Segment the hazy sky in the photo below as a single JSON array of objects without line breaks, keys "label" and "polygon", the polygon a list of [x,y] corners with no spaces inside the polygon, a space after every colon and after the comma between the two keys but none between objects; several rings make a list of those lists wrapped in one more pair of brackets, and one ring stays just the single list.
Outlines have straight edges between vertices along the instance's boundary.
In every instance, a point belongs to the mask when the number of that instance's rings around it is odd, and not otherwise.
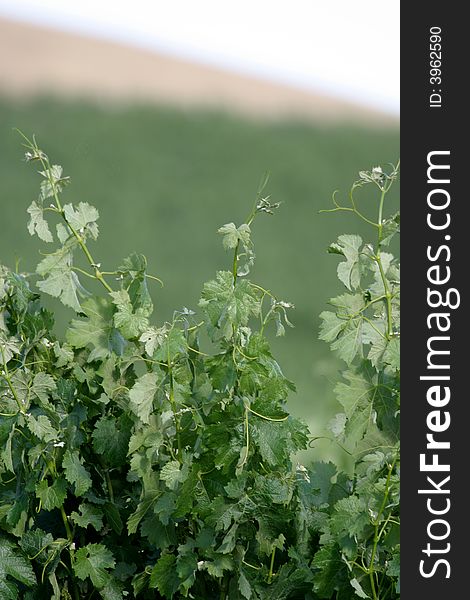
[{"label": "hazy sky", "polygon": [[125,0],[0,0],[0,15],[55,26],[73,31],[95,35],[232,69],[334,94],[395,113],[399,113],[399,0],[239,0]]}]

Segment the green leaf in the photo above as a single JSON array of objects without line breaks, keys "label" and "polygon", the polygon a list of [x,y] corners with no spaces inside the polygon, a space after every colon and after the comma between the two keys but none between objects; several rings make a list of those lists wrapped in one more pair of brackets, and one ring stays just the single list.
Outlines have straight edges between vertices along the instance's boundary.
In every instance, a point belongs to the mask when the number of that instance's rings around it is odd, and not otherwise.
[{"label": "green leaf", "polygon": [[315,462],[312,467],[311,471],[309,472],[310,482],[309,488],[311,488],[309,498],[313,505],[318,507],[329,504],[330,499],[330,495],[333,485],[332,480],[337,472],[336,466],[331,462]]},{"label": "green leaf", "polygon": [[248,224],[242,224],[238,229],[234,223],[228,223],[218,229],[218,233],[223,235],[223,245],[225,249],[235,249],[238,243],[241,242],[244,246],[248,246],[250,243],[250,237],[251,233],[250,228]]},{"label": "green leaf", "polygon": [[26,211],[30,214],[30,219],[28,225],[28,230],[31,235],[37,234],[40,239],[48,243],[53,242],[53,238],[49,228],[48,222],[45,220],[43,215],[44,211],[43,207],[38,205],[34,200]]},{"label": "green leaf", "polygon": [[[11,594],[15,588],[10,582],[7,582],[6,577],[9,576],[21,583],[29,587],[36,584],[36,578],[30,563],[15,546],[7,540],[0,538],[0,586],[3,586],[3,591],[7,593]],[[16,598],[15,595],[10,597]],[[9,596],[5,596],[7,599]]]},{"label": "green leaf", "polygon": [[159,328],[151,327],[145,330],[138,340],[144,344],[146,353],[151,357],[153,356],[156,349],[162,345],[166,338],[168,331],[167,327],[165,326]]},{"label": "green leaf", "polygon": [[179,578],[176,572],[176,557],[171,554],[163,554],[159,559],[153,568],[151,573],[149,587],[152,588],[157,588],[160,594],[165,597],[171,599],[177,591],[179,586]]},{"label": "green leaf", "polygon": [[188,552],[183,555],[180,554],[177,559],[176,569],[180,583],[179,588],[183,595],[183,596],[187,596],[189,591],[195,580],[195,572],[196,574],[198,560],[196,554],[192,552]]},{"label": "green leaf", "polygon": [[48,442],[55,441],[59,439],[59,433],[52,425],[48,417],[44,415],[40,415],[36,418],[32,415],[26,416],[26,423],[30,431],[35,435],[41,440],[47,443]]},{"label": "green leaf", "polygon": [[364,530],[370,523],[369,517],[364,499],[353,495],[348,497],[341,499],[335,504],[331,519],[331,530],[337,537],[348,536],[352,537],[357,536],[362,536]]},{"label": "green leaf", "polygon": [[341,558],[338,546],[334,543],[323,547],[316,553],[312,562],[312,567],[314,570],[314,589],[320,598],[328,599],[332,598],[335,591],[338,588],[342,578],[344,578],[345,565]]},{"label": "green leaf", "polygon": [[147,373],[140,377],[132,388],[129,393],[130,407],[135,414],[139,417],[142,422],[148,424],[150,416],[153,410],[153,403],[154,397],[161,384],[157,373]]},{"label": "green leaf", "polygon": [[387,246],[390,242],[394,235],[400,231],[400,212],[397,212],[382,222],[382,233],[381,246]]},{"label": "green leaf", "polygon": [[365,599],[370,598],[370,596],[364,592],[364,591],[358,580],[356,578],[352,578],[350,582],[352,587],[355,591],[355,594],[359,597]]},{"label": "green leaf", "polygon": [[56,391],[56,383],[53,377],[49,374],[42,372],[40,372],[35,375],[30,389],[30,393],[33,398],[35,397],[38,400],[39,404],[43,404],[48,405],[49,397],[51,393]]},{"label": "green leaf", "polygon": [[119,535],[121,534],[123,527],[123,523],[117,506],[111,502],[107,502],[103,507],[104,514],[110,527]]},{"label": "green leaf", "polygon": [[115,467],[123,465],[126,459],[130,435],[129,428],[124,425],[123,419],[117,420],[115,418],[102,416],[98,421],[92,434],[94,448],[97,453],[103,455],[103,459],[107,465]]},{"label": "green leaf", "polygon": [[162,468],[160,472],[160,479],[164,481],[170,489],[174,490],[177,485],[181,480],[182,476],[182,472],[180,468],[180,463],[176,459],[165,464]]},{"label": "green leaf", "polygon": [[146,270],[147,268],[147,260],[145,256],[141,254],[133,253],[123,261],[123,265],[119,267],[119,272],[123,277],[123,285],[128,292],[134,310],[141,309],[147,317],[153,312],[153,306],[150,294],[148,290]]},{"label": "green leaf", "polygon": [[114,315],[114,325],[122,334],[127,339],[132,339],[141,335],[148,327],[148,312],[143,308],[137,308],[135,312],[128,293],[125,289],[110,294],[117,309]]},{"label": "green leaf", "polygon": [[330,246],[330,252],[341,254],[347,259],[338,265],[337,271],[338,277],[349,290],[353,290],[358,288],[360,284],[362,272],[362,264],[360,254],[360,250],[362,243],[362,238],[357,235],[342,235],[338,237],[338,242]]},{"label": "green leaf", "polygon": [[118,581],[110,574],[107,581],[105,586],[100,590],[100,594],[103,600],[122,600],[126,597],[123,594],[123,585]]},{"label": "green leaf", "polygon": [[67,343],[76,348],[83,348],[91,345],[92,350],[88,359],[90,361],[104,359],[114,352],[116,355],[121,355],[123,351],[125,343],[121,335],[114,327],[113,322],[114,307],[109,299],[100,297],[92,297],[84,301],[81,310],[88,318],[81,320],[73,320],[66,334]]},{"label": "green leaf", "polygon": [[0,357],[2,365],[3,362],[8,363],[12,357],[19,353],[21,349],[20,343],[18,339],[14,337],[6,337],[4,332],[0,331]]},{"label": "green leaf", "polygon": [[89,544],[81,548],[76,552],[73,566],[76,576],[84,581],[88,576],[94,585],[99,589],[103,588],[107,583],[109,579],[109,575],[106,569],[112,569],[115,565],[115,561],[111,552],[103,544]]},{"label": "green leaf", "polygon": [[333,342],[338,336],[341,331],[345,328],[346,324],[345,320],[339,318],[336,314],[330,311],[323,311],[319,316],[322,321],[320,327],[319,338],[327,342]]},{"label": "green leaf", "polygon": [[128,518],[127,525],[128,534],[132,534],[136,532],[140,522],[148,512],[150,508],[154,507],[157,499],[160,494],[160,491],[154,491],[146,494],[146,495],[139,503],[134,513]]},{"label": "green leaf", "polygon": [[39,563],[43,565],[48,561],[48,547],[54,542],[52,535],[38,528],[39,529],[32,529],[25,532],[20,539],[19,543],[24,553],[30,557],[34,556]]},{"label": "green leaf", "polygon": [[204,567],[211,576],[217,578],[223,577],[224,572],[233,570],[233,559],[229,556],[223,555],[219,555],[215,554],[214,560],[210,561],[205,561]]},{"label": "green leaf", "polygon": [[335,390],[338,400],[343,407],[347,418],[344,436],[352,450],[367,433],[369,429],[373,432],[377,429],[376,423],[380,426],[386,436],[391,436],[389,441],[397,438],[399,426],[397,412],[399,408],[398,401],[398,393],[393,390],[394,382],[383,373],[377,373],[368,361],[365,361],[354,370],[346,371],[343,375],[347,382],[340,382],[336,385]]},{"label": "green leaf", "polygon": [[89,473],[83,464],[78,452],[79,451],[72,451],[66,450],[62,460],[62,466],[65,472],[65,476],[68,482],[74,485],[75,493],[78,496],[82,496],[92,487],[92,481]]},{"label": "green leaf", "polygon": [[39,172],[45,179],[40,185],[40,193],[39,198],[41,202],[57,194],[61,193],[64,188],[69,182],[71,178],[63,176],[63,168],[59,165],[52,165],[51,167]]},{"label": "green leaf", "polygon": [[84,233],[89,233],[93,239],[97,239],[98,235],[98,226],[95,222],[99,219],[99,214],[96,208],[84,202],[80,202],[76,207],[70,204],[64,205],[63,210],[65,218],[69,224],[73,227],[76,232],[83,236]]},{"label": "green leaf", "polygon": [[90,525],[97,531],[101,530],[103,526],[103,513],[101,509],[89,503],[82,503],[79,507],[80,514],[73,510],[70,516],[71,520],[79,526],[86,529]]},{"label": "green leaf", "polygon": [[199,304],[207,315],[213,328],[220,330],[226,339],[230,339],[232,335],[232,327],[246,326],[251,316],[258,316],[260,312],[260,302],[261,292],[245,280],[238,281],[234,287],[233,274],[226,271],[219,271],[215,280],[208,282],[204,286]]},{"label": "green leaf", "polygon": [[356,356],[362,354],[362,331],[363,321],[360,317],[356,319],[351,319],[343,330],[341,336],[331,344],[331,349],[336,352],[339,358],[343,359],[349,366]]},{"label": "green leaf", "polygon": [[37,282],[38,288],[43,292],[60,299],[64,305],[71,307],[77,312],[81,311],[78,293],[84,293],[76,274],[72,268],[73,258],[72,251],[74,247],[74,242],[72,241],[63,246],[53,253],[46,255],[44,259],[38,264],[36,271],[43,279]]},{"label": "green leaf", "polygon": [[43,480],[36,484],[36,496],[41,502],[42,506],[46,511],[50,511],[56,508],[60,508],[64,503],[67,493],[67,488],[65,479],[61,477],[55,479],[50,487],[46,479]]},{"label": "green leaf", "polygon": [[238,580],[238,587],[241,594],[246,600],[250,600],[252,596],[252,589],[250,584],[243,571],[241,571]]}]

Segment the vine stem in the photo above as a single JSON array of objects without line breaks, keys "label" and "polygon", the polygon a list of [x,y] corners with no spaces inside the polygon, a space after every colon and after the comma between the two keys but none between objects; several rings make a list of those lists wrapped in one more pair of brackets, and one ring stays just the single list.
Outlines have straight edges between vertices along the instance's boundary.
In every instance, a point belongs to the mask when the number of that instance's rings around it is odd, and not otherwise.
[{"label": "vine stem", "polygon": [[63,504],[60,508],[60,512],[66,532],[67,538],[69,542],[69,547],[68,547],[71,566],[71,570],[72,588],[75,600],[80,600],[80,596],[75,577],[73,569],[74,563],[73,533],[72,533]]},{"label": "vine stem", "polygon": [[374,523],[374,539],[368,571],[370,581],[373,600],[379,600],[376,589],[374,575],[375,571],[374,567],[375,557],[376,556],[378,543],[380,539],[379,531],[380,521],[383,511],[384,511],[390,490],[390,483],[391,475],[395,466],[397,458],[395,458],[393,462],[389,467],[385,487],[385,491],[381,506]]},{"label": "vine stem", "polygon": [[274,563],[276,551],[276,547],[274,545],[274,547],[271,554],[270,566],[268,576],[268,584],[270,584],[272,582],[273,574]]},{"label": "vine stem", "polygon": [[384,289],[385,295],[385,300],[387,312],[387,339],[390,339],[393,333],[391,295],[387,279],[386,278],[382,263],[380,246],[382,241],[383,225],[383,211],[384,201],[387,189],[382,187],[382,191],[379,205],[378,226],[378,240],[375,260],[378,266],[380,275]]},{"label": "vine stem", "polygon": [[109,473],[108,469],[106,469],[105,472],[106,483],[108,490],[109,497],[111,502],[114,503],[114,493],[111,479]]},{"label": "vine stem", "polygon": [[176,405],[174,394],[174,385],[172,369],[169,352],[169,348],[168,346],[167,360],[168,372],[170,380],[169,391],[169,398],[170,404],[172,408],[175,424],[178,452],[177,450],[178,461],[181,465],[183,462],[182,456],[181,435],[180,422]]},{"label": "vine stem", "polygon": [[67,219],[60,200],[59,195],[55,181],[51,174],[51,166],[48,158],[38,147],[33,136],[33,143],[21,132],[19,132],[29,145],[30,149],[35,151],[43,169],[46,178],[51,188],[53,197],[56,205],[56,209],[64,221],[66,225],[77,241],[91,267],[94,269],[94,276],[105,288],[110,293],[114,291],[109,285],[104,278],[88,248],[85,241],[82,237],[70,223]]},{"label": "vine stem", "polygon": [[5,355],[3,350],[0,346],[0,349],[2,356],[3,367],[4,371],[3,375],[14,398],[18,406],[19,410],[22,414],[25,414],[22,404],[14,387],[12,383],[7,365],[5,359]]}]

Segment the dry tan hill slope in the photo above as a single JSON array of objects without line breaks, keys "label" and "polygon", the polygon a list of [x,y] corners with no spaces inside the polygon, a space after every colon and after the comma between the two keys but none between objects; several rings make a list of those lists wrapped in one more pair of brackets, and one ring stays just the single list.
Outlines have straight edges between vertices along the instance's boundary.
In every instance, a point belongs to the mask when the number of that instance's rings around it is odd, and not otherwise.
[{"label": "dry tan hill slope", "polygon": [[251,116],[270,118],[291,117],[326,122],[348,121],[372,125],[397,125],[397,120],[387,115],[330,97],[188,61],[124,45],[7,20],[0,18],[0,95],[14,97],[26,97],[39,94],[55,94],[100,100],[156,102],[187,107],[192,106],[223,109]]}]

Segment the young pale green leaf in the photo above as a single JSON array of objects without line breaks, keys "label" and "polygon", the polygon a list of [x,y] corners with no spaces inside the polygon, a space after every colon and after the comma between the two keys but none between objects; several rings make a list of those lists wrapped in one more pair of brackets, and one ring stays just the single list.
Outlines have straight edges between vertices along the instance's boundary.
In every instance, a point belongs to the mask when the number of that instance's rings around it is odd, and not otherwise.
[{"label": "young pale green leaf", "polygon": [[57,389],[56,383],[52,375],[43,372],[39,372],[34,375],[33,381],[29,384],[29,394],[32,400],[38,401],[38,404],[46,408],[50,408],[49,398]]},{"label": "young pale green leaf", "polygon": [[139,341],[144,344],[145,350],[148,356],[152,357],[154,354],[156,349],[160,347],[165,340],[168,333],[168,328],[165,326],[159,328],[151,327],[145,330],[140,336]]},{"label": "young pale green leaf", "polygon": [[181,466],[179,462],[175,460],[170,461],[163,466],[160,472],[160,479],[164,481],[170,489],[174,490],[179,482],[181,481],[182,475]]},{"label": "young pale green leaf", "polygon": [[249,246],[251,231],[248,224],[242,224],[238,229],[233,222],[224,225],[218,229],[218,233],[223,235],[223,246],[227,249],[235,249],[240,242],[245,246]]},{"label": "young pale green leaf", "polygon": [[76,274],[72,267],[73,261],[73,256],[72,251],[74,247],[75,243],[71,241],[53,253],[46,255],[44,259],[38,264],[36,271],[43,279],[37,282],[38,288],[43,292],[61,300],[63,304],[72,308],[77,312],[81,311],[79,297],[79,293],[84,293]]},{"label": "young pale green leaf", "polygon": [[338,501],[335,505],[330,524],[332,532],[338,537],[349,536],[362,536],[364,530],[370,523],[370,519],[367,510],[367,506],[365,500],[356,496],[352,495]]},{"label": "young pale green leaf", "polygon": [[0,364],[7,363],[11,360],[11,358],[20,352],[21,346],[19,340],[14,337],[7,337],[2,330],[0,333]]},{"label": "young pale green leaf", "polygon": [[360,253],[360,249],[362,245],[362,238],[357,235],[340,235],[337,242],[330,247],[334,252],[342,254],[347,259],[339,264],[337,270],[338,277],[349,290],[354,290],[359,287],[363,270]]},{"label": "young pale green leaf", "polygon": [[48,222],[44,218],[44,208],[33,201],[27,211],[30,215],[30,219],[28,225],[28,230],[31,235],[37,234],[40,239],[49,243],[53,242],[53,237],[49,228]]},{"label": "young pale green leaf", "polygon": [[70,178],[67,176],[63,176],[63,170],[62,166],[54,164],[45,170],[39,172],[44,178],[40,185],[40,193],[39,198],[41,202],[56,195],[61,193],[65,186],[70,182]]},{"label": "young pale green leaf", "polygon": [[75,231],[82,235],[86,232],[90,234],[93,239],[97,239],[98,235],[98,226],[96,222],[99,218],[99,214],[96,208],[84,202],[80,202],[76,207],[70,204],[64,205],[63,210],[65,219]]},{"label": "young pale green leaf", "polygon": [[130,406],[132,410],[139,418],[142,422],[148,424],[150,416],[153,410],[153,403],[155,395],[161,383],[157,374],[158,373],[147,373],[140,377],[129,392]]},{"label": "young pale green leaf", "polygon": [[362,347],[363,339],[362,335],[363,327],[363,322],[362,318],[355,318],[346,322],[346,325],[337,339],[331,343],[331,349],[342,359],[343,359],[349,366],[357,356],[362,357]]},{"label": "young pale green leaf", "polygon": [[367,599],[371,597],[365,592],[363,588],[359,582],[356,578],[352,578],[350,582],[354,590],[356,595],[360,598]]}]

